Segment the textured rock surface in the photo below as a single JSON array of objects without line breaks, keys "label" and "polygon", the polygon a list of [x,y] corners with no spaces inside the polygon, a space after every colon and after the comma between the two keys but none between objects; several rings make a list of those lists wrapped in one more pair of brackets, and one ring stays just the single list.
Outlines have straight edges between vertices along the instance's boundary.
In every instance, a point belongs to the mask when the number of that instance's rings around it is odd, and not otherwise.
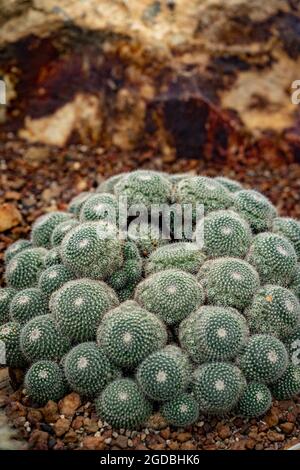
[{"label": "textured rock surface", "polygon": [[299,108],[291,102],[291,83],[299,78],[300,50],[300,6],[296,0],[271,0],[264,3],[258,0],[193,0],[188,3],[184,0],[137,0],[112,2],[107,0],[83,2],[44,0],[2,0],[0,4],[2,13],[0,41],[0,71],[7,83],[8,106],[1,109],[2,127],[17,130],[26,140],[63,146],[68,141],[99,143],[105,148],[113,146],[125,150],[148,148],[158,150],[171,159],[177,156],[192,158],[236,159],[245,154],[247,158],[262,153],[268,158],[299,158],[300,150],[299,127]]}]

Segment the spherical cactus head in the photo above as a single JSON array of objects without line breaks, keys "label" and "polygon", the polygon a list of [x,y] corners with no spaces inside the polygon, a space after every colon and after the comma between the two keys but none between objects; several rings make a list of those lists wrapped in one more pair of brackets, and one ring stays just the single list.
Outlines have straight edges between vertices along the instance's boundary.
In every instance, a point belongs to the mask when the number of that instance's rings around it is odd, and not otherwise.
[{"label": "spherical cactus head", "polygon": [[23,355],[31,362],[33,362],[41,359],[58,360],[70,349],[70,341],[58,329],[52,316],[48,314],[44,315],[36,316],[23,326],[20,336],[20,345]]},{"label": "spherical cactus head", "polygon": [[203,218],[198,224],[196,230],[202,234],[204,243],[203,250],[207,256],[212,257],[230,256],[239,257],[244,257],[246,254],[250,246],[252,238],[251,230],[247,221],[241,217],[236,212],[229,210],[221,210],[212,212]]},{"label": "spherical cactus head", "polygon": [[172,269],[159,272],[152,275],[139,284],[135,292],[135,300],[143,307],[156,314],[166,323],[170,325],[178,324],[187,316],[198,308],[204,301],[204,290],[193,275],[180,270]]},{"label": "spherical cactus head", "polygon": [[51,245],[54,249],[54,247],[58,247],[61,243],[66,234],[73,228],[79,225],[79,224],[78,220],[74,218],[74,219],[70,218],[58,224],[54,229],[51,236]]},{"label": "spherical cactus head", "polygon": [[147,275],[167,269],[177,269],[196,274],[204,262],[206,257],[196,243],[186,242],[179,242],[177,243],[173,243],[159,248],[152,253],[146,261],[145,268],[145,273]]},{"label": "spherical cactus head", "polygon": [[85,191],[87,192],[84,192],[80,193],[71,200],[68,207],[68,212],[69,212],[74,215],[74,216],[79,217],[80,211],[83,204],[93,193]]},{"label": "spherical cactus head", "polygon": [[250,337],[248,342],[238,359],[238,364],[248,381],[256,381],[264,383],[269,383],[273,382],[283,375],[288,365],[288,356],[287,351],[283,343],[278,339],[270,335],[262,335],[257,334]]},{"label": "spherical cactus head", "polygon": [[295,396],[299,394],[300,390],[300,363],[296,364],[290,363],[287,368],[284,374],[276,381],[272,383],[270,387],[273,397],[278,400],[288,400]]},{"label": "spherical cactus head", "polygon": [[44,267],[44,259],[47,253],[47,250],[43,248],[29,248],[24,250],[13,257],[6,267],[5,274],[6,281],[8,286],[18,289],[23,289],[36,286],[38,281],[39,276]]},{"label": "spherical cactus head", "polygon": [[153,204],[169,203],[171,196],[172,184],[164,175],[158,172],[147,170],[138,170],[125,175],[114,187],[114,192],[117,197],[126,197],[128,206],[136,204],[144,204],[148,209]]},{"label": "spherical cactus head", "polygon": [[17,292],[13,298],[10,305],[10,318],[14,321],[18,322],[22,325],[26,323],[34,317],[48,313],[48,301],[46,296],[42,290],[38,288],[28,288]]},{"label": "spherical cactus head", "polygon": [[15,255],[28,248],[32,247],[32,245],[31,241],[24,239],[19,239],[11,244],[6,250],[4,254],[4,261],[6,265]]},{"label": "spherical cactus head", "polygon": [[293,245],[298,258],[300,258],[300,223],[299,221],[289,217],[276,217],[273,221],[272,228],[272,232],[283,236],[289,240]]},{"label": "spherical cactus head", "polygon": [[170,401],[163,403],[160,408],[160,412],[169,424],[180,427],[185,427],[191,425],[196,422],[199,416],[199,406],[197,402],[193,396],[189,393],[183,392],[170,400]]},{"label": "spherical cactus head", "polygon": [[96,400],[95,405],[98,416],[112,426],[118,428],[135,429],[144,423],[149,418],[152,411],[151,403],[144,397],[137,384],[134,380],[127,378],[121,378],[109,383]]},{"label": "spherical cactus head", "polygon": [[289,290],[283,287],[275,285],[265,285],[256,293],[251,304],[246,311],[247,319],[251,330],[256,333],[271,334],[282,339],[293,333],[294,331],[300,323],[300,305],[296,296]]},{"label": "spherical cactus head", "polygon": [[290,283],[289,281],[288,287],[297,297],[300,301],[300,263],[297,263],[297,264],[291,276]]},{"label": "spherical cactus head", "polygon": [[230,191],[232,193],[234,193],[243,189],[242,185],[239,182],[227,177],[219,176],[221,177],[215,177],[216,182],[217,181]]},{"label": "spherical cactus head", "polygon": [[158,248],[165,245],[169,244],[170,240],[168,238],[164,238],[159,228],[153,224],[146,222],[142,222],[139,224],[130,224],[128,228],[128,238],[135,242],[140,252],[143,257],[147,257]]},{"label": "spherical cactus head", "polygon": [[277,213],[276,209],[270,201],[263,195],[259,192],[254,190],[242,190],[234,193],[234,201],[233,206],[236,211],[248,221],[251,227],[255,233],[261,232],[270,229],[272,224],[272,220],[276,217]]},{"label": "spherical cactus head", "polygon": [[208,306],[204,306],[192,314],[180,324],[179,331],[179,340],[182,347],[189,355],[195,363],[209,362],[214,361],[227,361],[235,358],[238,353],[242,350],[248,339],[248,327],[245,318],[235,309],[228,307]]},{"label": "spherical cactus head", "polygon": [[80,342],[87,341],[91,341],[95,340],[97,328],[105,312],[119,304],[118,298],[113,290],[104,282],[87,279],[80,279],[67,282],[63,286],[53,293],[50,299],[50,309],[61,332],[72,341],[76,341]]},{"label": "spherical cactus head", "polygon": [[91,195],[83,204],[80,213],[79,218],[81,222],[102,220],[111,222],[116,224],[118,217],[118,203],[117,199],[113,194],[105,193]]},{"label": "spherical cactus head", "polygon": [[61,246],[61,254],[63,262],[67,267],[82,277],[86,277],[103,280],[113,274],[116,270],[120,269],[123,263],[122,242],[118,237],[116,226],[108,223],[99,221],[100,222],[85,222],[74,228],[64,237]]},{"label": "spherical cactus head", "polygon": [[86,342],[78,345],[71,349],[65,357],[64,360],[64,370],[66,379],[72,390],[73,390],[82,395],[89,397],[96,397],[110,381],[117,376],[117,369],[113,366],[100,348],[93,342]]},{"label": "spherical cactus head", "polygon": [[208,261],[207,270],[204,266],[198,279],[204,287],[207,297],[208,303],[215,305],[226,306],[230,306],[238,309],[242,309],[249,305],[255,292],[256,292],[259,286],[259,278],[258,274],[250,264],[243,260],[236,258],[226,257],[222,258],[218,258],[212,261]]},{"label": "spherical cactus head", "polygon": [[245,417],[252,418],[258,417],[266,413],[272,404],[272,396],[270,390],[266,385],[262,383],[251,382],[247,384],[247,385],[239,400],[236,410],[237,413]]},{"label": "spherical cactus head", "polygon": [[35,221],[32,227],[31,235],[31,239],[33,246],[40,247],[51,248],[51,239],[52,233],[56,226],[62,222],[67,220],[72,217],[70,213],[59,211],[55,211],[41,216]]},{"label": "spherical cactus head", "polygon": [[119,183],[122,179],[128,175],[128,173],[127,172],[123,172],[112,176],[100,183],[96,190],[96,193],[114,193],[114,189],[117,183]]},{"label": "spherical cactus head", "polygon": [[58,264],[49,267],[44,270],[39,277],[38,286],[42,292],[43,291],[46,296],[50,296],[54,292],[64,285],[67,282],[75,278],[74,273],[68,268],[62,264]]},{"label": "spherical cactus head", "polygon": [[166,328],[156,315],[142,308],[135,301],[127,301],[109,312],[105,315],[98,329],[97,336],[97,340],[98,344],[111,361],[118,366],[131,368],[135,367],[145,358],[153,352],[163,347],[167,341],[167,335]]},{"label": "spherical cactus head", "polygon": [[14,368],[25,367],[27,362],[20,348],[19,342],[20,340],[21,325],[17,322],[10,321],[0,326],[0,366],[6,366]]},{"label": "spherical cactus head", "polygon": [[290,360],[295,364],[300,364],[300,325],[298,325],[293,331],[292,333],[284,338],[284,343],[287,349]]},{"label": "spherical cactus head", "polygon": [[293,245],[283,236],[268,232],[257,234],[254,238],[247,256],[247,261],[253,265],[259,274],[262,283],[270,283],[284,286],[288,285],[290,281],[297,264],[297,257]]},{"label": "spherical cactus head", "polygon": [[0,288],[0,325],[5,323],[9,321],[9,317],[10,305],[12,301],[12,300],[17,293],[18,291],[15,289],[11,287],[3,287],[5,288]]},{"label": "spherical cactus head", "polygon": [[41,405],[46,404],[49,400],[58,401],[66,392],[66,384],[62,369],[57,363],[47,360],[41,360],[34,363],[29,369],[26,374],[24,383],[26,391],[30,398],[35,402]]},{"label": "spherical cactus head", "polygon": [[45,256],[44,261],[44,268],[47,268],[54,265],[60,264],[62,263],[62,259],[58,247],[57,248],[53,248],[49,250]]},{"label": "spherical cactus head", "polygon": [[180,180],[175,187],[175,201],[181,204],[193,204],[195,212],[195,204],[203,204],[205,214],[212,211],[220,209],[227,209],[232,205],[233,199],[232,195],[229,190],[213,178],[202,176],[195,176]]},{"label": "spherical cactus head", "polygon": [[210,363],[204,364],[195,369],[193,376],[192,392],[194,397],[199,404],[200,412],[211,414],[218,414],[227,413],[235,407],[246,386],[246,381],[240,369],[234,365],[229,363],[217,362],[219,363]]},{"label": "spherical cactus head", "polygon": [[187,356],[176,346],[170,345],[159,351],[155,352],[150,355],[139,365],[136,376],[138,384],[145,395],[150,399],[157,401],[164,401],[172,399],[175,396],[184,391],[188,384],[190,379],[191,369]]}]

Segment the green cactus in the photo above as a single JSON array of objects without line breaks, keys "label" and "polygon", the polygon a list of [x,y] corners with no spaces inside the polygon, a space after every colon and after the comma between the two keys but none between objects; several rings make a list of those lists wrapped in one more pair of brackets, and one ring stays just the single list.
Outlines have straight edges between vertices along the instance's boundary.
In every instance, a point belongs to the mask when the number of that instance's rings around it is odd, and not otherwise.
[{"label": "green cactus", "polygon": [[46,404],[49,400],[58,401],[67,391],[65,379],[61,367],[55,362],[47,360],[40,360],[31,365],[25,376],[24,384],[26,392],[33,401],[41,405]]},{"label": "green cactus", "polygon": [[44,270],[39,277],[38,286],[44,293],[45,295],[49,296],[55,291],[61,287],[67,282],[75,278],[74,273],[62,264],[58,264],[49,267]]},{"label": "green cactus", "polygon": [[130,241],[126,241],[122,248],[122,254],[124,262],[121,268],[113,273],[107,280],[107,282],[111,287],[117,291],[131,286],[134,288],[135,286],[140,280],[142,276],[142,259],[138,249],[134,242]]},{"label": "green cactus", "polygon": [[250,246],[252,238],[251,230],[247,222],[236,213],[230,210],[218,210],[220,211],[211,212],[200,221],[197,226],[197,231],[201,231],[204,243],[203,250],[207,256],[212,257],[230,256],[243,258],[246,254]]},{"label": "green cactus", "polygon": [[48,314],[40,315],[33,318],[23,326],[20,336],[20,345],[23,355],[31,362],[43,359],[54,360],[59,360],[70,348],[70,342],[58,329],[52,316]]},{"label": "green cactus", "polygon": [[91,192],[86,191],[80,193],[71,200],[68,207],[68,212],[69,212],[78,218],[80,213],[81,208],[84,203],[93,193]]},{"label": "green cactus", "polygon": [[51,236],[53,231],[57,225],[71,218],[73,216],[67,212],[59,211],[54,211],[41,216],[33,223],[31,233],[31,239],[33,246],[38,247],[51,248]]},{"label": "green cactus", "polygon": [[297,396],[300,392],[300,364],[297,365],[290,363],[287,368],[283,375],[276,381],[272,383],[270,387],[273,397],[278,400],[288,400],[295,396]]},{"label": "green cactus", "polygon": [[149,418],[152,411],[152,407],[149,401],[145,398],[134,380],[127,378],[123,378],[115,380],[107,385],[95,402],[96,411],[99,417],[104,420],[113,427],[120,428],[135,429],[144,423]]},{"label": "green cactus", "polygon": [[127,172],[123,172],[112,176],[100,183],[96,190],[96,193],[114,193],[114,189],[117,183],[119,183],[122,179],[128,175],[128,173]]},{"label": "green cactus", "polygon": [[287,351],[283,343],[278,339],[272,336],[264,334],[258,334],[250,337],[248,342],[238,359],[238,364],[247,379],[251,381],[256,381],[268,384],[275,381],[283,375],[288,365],[288,356]]},{"label": "green cactus", "polygon": [[186,392],[183,392],[171,400],[162,404],[160,408],[160,412],[169,424],[180,427],[185,427],[191,425],[196,422],[199,416],[199,406],[197,402],[192,395]]},{"label": "green cactus", "polygon": [[204,364],[195,369],[193,376],[192,390],[194,397],[199,404],[200,412],[211,414],[220,414],[227,413],[235,407],[243,392],[246,386],[246,381],[241,371],[234,364],[219,362],[217,363],[210,363]]},{"label": "green cactus", "polygon": [[248,221],[250,225],[254,232],[262,232],[271,228],[272,220],[277,216],[277,210],[267,198],[259,192],[254,190],[243,190],[237,191],[234,195],[234,201],[233,206],[236,211]]},{"label": "green cactus", "polygon": [[198,272],[206,257],[202,251],[199,248],[196,243],[186,242],[180,242],[176,243],[172,243],[159,248],[152,253],[146,261],[145,266],[145,270],[146,276],[163,270],[172,268],[177,269],[195,274]]},{"label": "green cactus", "polygon": [[142,308],[135,301],[127,301],[118,307],[110,311],[104,316],[97,333],[97,343],[112,362],[119,367],[135,367],[151,353],[163,347],[167,341],[167,332],[162,322],[153,314]]},{"label": "green cactus", "polygon": [[61,246],[61,255],[64,264],[78,275],[78,276],[104,280],[122,267],[123,262],[122,241],[118,239],[116,232],[116,227],[111,224],[101,221],[96,222],[85,222],[74,228],[64,237]]},{"label": "green cactus", "polygon": [[6,250],[4,254],[4,261],[7,265],[9,261],[17,254],[28,248],[32,248],[32,244],[29,240],[23,239],[19,239],[11,244]]},{"label": "green cactus", "polygon": [[61,243],[66,234],[73,228],[79,225],[79,223],[77,219],[69,219],[67,220],[62,222],[57,225],[54,229],[52,233],[50,241],[52,248],[58,247]]},{"label": "green cactus", "polygon": [[47,253],[47,250],[43,248],[29,248],[22,251],[12,258],[6,267],[5,274],[6,282],[8,286],[18,289],[24,289],[30,287],[35,287],[37,284],[39,276],[44,267],[44,259]]},{"label": "green cactus", "polygon": [[209,304],[234,307],[238,309],[242,309],[248,306],[259,287],[259,276],[253,267],[245,261],[240,259],[228,257],[218,258],[212,261],[208,261],[207,267],[204,264],[197,278],[204,288],[207,296],[207,300]]},{"label": "green cactus", "polygon": [[5,323],[9,321],[9,317],[10,305],[12,301],[12,300],[17,293],[18,291],[15,289],[11,287],[3,287],[5,288],[0,288],[0,325]]},{"label": "green cactus", "polygon": [[12,321],[18,322],[22,325],[26,323],[34,317],[48,313],[48,302],[47,298],[42,290],[38,288],[28,288],[17,292],[13,298],[10,305],[9,315]]},{"label": "green cactus", "polygon": [[52,294],[49,305],[52,313],[62,334],[71,340],[80,342],[94,340],[96,336],[97,328],[105,312],[112,308],[116,307],[119,303],[118,299],[114,291],[108,285],[101,281],[96,281],[87,279],[71,280],[65,284]]},{"label": "green cactus", "polygon": [[177,346],[169,345],[163,349],[153,353],[146,357],[138,367],[136,376],[137,382],[144,394],[150,399],[157,401],[166,401],[171,399],[185,390],[190,380],[191,368],[187,355],[182,352]]},{"label": "green cactus", "polygon": [[289,217],[278,217],[273,220],[272,228],[272,232],[283,236],[289,240],[293,245],[298,258],[300,258],[300,223],[299,221]]},{"label": "green cactus", "polygon": [[264,383],[249,382],[246,388],[241,396],[236,409],[237,413],[245,417],[252,418],[258,417],[266,413],[272,404],[272,396],[270,390]]},{"label": "green cactus", "polygon": [[290,360],[295,364],[300,364],[300,325],[298,325],[293,331],[291,334],[284,338],[284,343],[287,349]]},{"label": "green cactus", "polygon": [[174,196],[177,203],[184,204],[203,204],[205,213],[206,214],[211,211],[222,209],[226,209],[232,206],[233,200],[232,194],[221,184],[213,178],[202,176],[195,176],[180,180],[175,187],[175,192]]},{"label": "green cactus", "polygon": [[236,310],[230,307],[204,306],[192,314],[180,324],[179,331],[179,341],[182,347],[189,355],[195,363],[218,361],[226,361],[235,358],[245,345],[248,339],[248,327],[245,318]]},{"label": "green cactus", "polygon": [[[19,368],[25,367],[27,362],[20,348],[19,342],[20,338],[21,326],[19,323],[10,321],[0,326],[0,366],[2,365],[14,368]],[[4,360],[4,363],[1,361]]]},{"label": "green cactus", "polygon": [[169,244],[169,239],[163,237],[161,231],[150,224],[141,222],[140,224],[134,225],[129,224],[128,233],[128,238],[136,244],[140,252],[143,257],[147,257],[158,248],[165,245]]},{"label": "green cactus", "polygon": [[116,223],[118,216],[118,203],[116,198],[113,194],[105,193],[97,193],[90,196],[83,204],[81,208],[79,218],[81,222],[94,221],[101,220],[108,221],[112,223]]},{"label": "green cactus", "polygon": [[178,324],[178,323],[204,303],[204,292],[194,276],[186,272],[174,269],[170,269],[159,272],[152,275],[139,284],[135,292],[135,300],[143,307],[156,314],[166,323],[170,325]]},{"label": "green cactus", "polygon": [[287,289],[280,286],[272,285],[265,285],[254,296],[252,304],[247,308],[246,313],[250,329],[256,333],[269,333],[282,339],[291,334],[300,323],[300,305],[298,300],[294,294]]},{"label": "green cactus", "polygon": [[53,248],[49,250],[48,251],[44,259],[44,268],[47,268],[51,266],[52,266],[63,263],[62,262],[62,260],[59,249],[57,248]]},{"label": "green cactus", "polygon": [[68,352],[64,359],[64,372],[68,383],[72,389],[81,395],[92,397],[98,396],[105,386],[118,375],[118,371],[111,365],[109,360],[97,345],[93,342],[85,342],[76,346]]},{"label": "green cactus", "polygon": [[293,245],[283,236],[271,233],[262,233],[255,236],[252,243],[247,257],[247,261],[254,266],[259,274],[262,283],[267,283],[276,284],[284,286],[288,285],[290,281],[297,264],[297,257]]},{"label": "green cactus", "polygon": [[297,264],[291,276],[290,281],[288,285],[288,287],[297,297],[300,301],[300,263],[297,263]]},{"label": "green cactus", "polygon": [[138,170],[125,175],[114,187],[114,192],[117,197],[127,197],[127,203],[129,207],[135,204],[143,204],[149,208],[153,204],[157,204],[168,203],[171,198],[172,183],[164,175],[158,172],[147,170]]},{"label": "green cactus", "polygon": [[237,181],[233,180],[229,178],[220,176],[221,177],[215,177],[216,182],[217,181],[230,191],[232,193],[234,193],[243,189],[242,185]]}]

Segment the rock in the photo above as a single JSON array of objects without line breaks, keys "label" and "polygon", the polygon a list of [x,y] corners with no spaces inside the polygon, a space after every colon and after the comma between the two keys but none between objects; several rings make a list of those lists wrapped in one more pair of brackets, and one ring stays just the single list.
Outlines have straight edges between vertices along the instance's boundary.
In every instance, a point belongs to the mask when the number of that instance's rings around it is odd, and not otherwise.
[{"label": "rock", "polygon": [[23,156],[24,160],[29,163],[34,165],[46,160],[49,156],[49,147],[45,146],[31,146],[26,149],[26,150]]},{"label": "rock", "polygon": [[181,445],[180,449],[183,450],[197,450],[197,446],[196,445],[193,441],[189,440],[190,441],[185,442],[182,444]]},{"label": "rock", "polygon": [[164,429],[163,428],[160,432],[160,434],[165,440],[169,439],[170,435],[170,428],[168,427]]},{"label": "rock", "polygon": [[76,410],[80,407],[81,403],[81,401],[80,396],[76,393],[74,391],[59,401],[58,406],[60,413],[64,415],[65,416],[72,416],[74,415]]},{"label": "rock", "polygon": [[286,434],[291,434],[293,431],[295,426],[294,423],[288,422],[284,423],[283,423],[279,425],[280,429]]},{"label": "rock", "polygon": [[83,427],[84,423],[84,417],[81,416],[77,416],[72,422],[72,426],[74,430],[77,430]]},{"label": "rock", "polygon": [[105,448],[105,444],[102,437],[88,436],[84,438],[82,442],[82,448],[86,450],[102,450]]},{"label": "rock", "polygon": [[178,440],[180,442],[185,442],[191,439],[192,438],[192,434],[187,432],[179,432],[181,433],[177,433],[176,440]]},{"label": "rock", "polygon": [[284,434],[279,433],[275,431],[269,430],[267,434],[268,439],[273,442],[280,442],[284,441]]},{"label": "rock", "polygon": [[166,445],[162,443],[155,443],[150,445],[149,444],[149,448],[152,450],[164,450]]},{"label": "rock", "polygon": [[12,228],[13,227],[17,226],[22,220],[22,218],[21,214],[15,205],[9,203],[5,203],[1,205],[0,206],[0,232],[3,232]]},{"label": "rock", "polygon": [[246,448],[250,450],[251,450],[255,447],[256,443],[256,441],[255,440],[250,438],[251,439],[247,439],[245,445]]},{"label": "rock", "polygon": [[98,427],[98,420],[93,420],[89,418],[84,418],[83,422],[84,428],[88,433],[95,433],[97,432],[99,428]]},{"label": "rock", "polygon": [[48,423],[52,423],[56,422],[59,417],[58,410],[58,405],[53,401],[51,400],[47,402],[47,403],[41,410],[41,411],[44,416],[45,421]]},{"label": "rock", "polygon": [[48,442],[49,436],[46,432],[38,430],[35,430],[31,433],[28,444],[30,448],[38,450],[48,450]]},{"label": "rock", "polygon": [[53,428],[56,435],[56,436],[60,437],[66,433],[69,430],[70,426],[70,422],[68,419],[64,418],[59,418],[54,425]]},{"label": "rock", "polygon": [[160,413],[156,413],[152,415],[151,415],[148,421],[147,422],[147,427],[156,430],[160,430],[165,428],[166,426],[167,428],[167,423],[166,421]]},{"label": "rock", "polygon": [[218,434],[221,439],[225,439],[229,437],[230,437],[231,433],[230,427],[228,425],[224,425],[220,423],[221,424],[217,426],[217,430]]},{"label": "rock", "polygon": [[123,435],[120,435],[115,439],[114,444],[120,448],[123,449],[127,448],[128,440],[128,438],[127,437]]},{"label": "rock", "polygon": [[78,440],[78,434],[72,429],[71,429],[65,434],[64,438],[64,442],[69,443],[76,443]]},{"label": "rock", "polygon": [[277,425],[279,421],[279,418],[280,412],[278,408],[273,407],[264,417],[263,419],[269,427],[269,428],[273,427]]},{"label": "rock", "polygon": [[42,421],[43,417],[42,412],[36,409],[30,409],[27,414],[27,420],[32,424],[36,424]]},{"label": "rock", "polygon": [[173,441],[173,440],[169,442],[168,445],[169,449],[174,450],[178,450],[180,446],[178,441]]}]

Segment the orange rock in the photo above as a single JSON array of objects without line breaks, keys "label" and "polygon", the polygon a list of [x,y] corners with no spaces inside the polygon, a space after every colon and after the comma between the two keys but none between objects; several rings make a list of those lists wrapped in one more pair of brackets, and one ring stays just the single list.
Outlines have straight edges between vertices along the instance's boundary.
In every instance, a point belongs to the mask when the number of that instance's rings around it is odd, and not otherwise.
[{"label": "orange rock", "polygon": [[60,413],[66,416],[73,416],[76,410],[80,407],[81,403],[81,401],[80,396],[76,393],[74,391],[59,401],[58,405]]},{"label": "orange rock", "polygon": [[105,444],[102,437],[88,436],[84,438],[82,442],[83,446],[82,448],[86,450],[102,450],[105,448]]},{"label": "orange rock", "polygon": [[22,221],[22,217],[21,214],[15,205],[9,203],[5,203],[0,206],[0,232],[3,232],[17,225]]}]

